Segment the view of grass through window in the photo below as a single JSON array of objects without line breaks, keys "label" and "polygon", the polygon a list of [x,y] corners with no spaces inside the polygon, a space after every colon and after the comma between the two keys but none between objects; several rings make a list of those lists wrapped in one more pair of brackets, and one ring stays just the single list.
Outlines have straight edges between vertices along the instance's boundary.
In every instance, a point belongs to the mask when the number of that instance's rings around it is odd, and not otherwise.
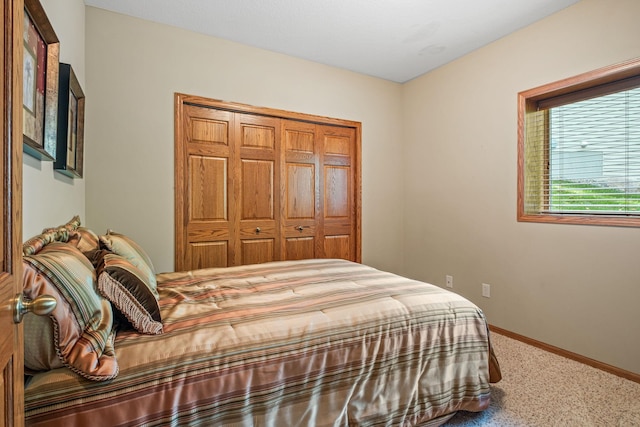
[{"label": "view of grass through window", "polygon": [[640,214],[640,87],[556,107],[549,109],[550,130],[549,171],[549,211],[556,212],[631,214]]},{"label": "view of grass through window", "polygon": [[558,180],[553,182],[551,193],[551,205],[553,210],[564,211],[607,211],[619,213],[622,211],[635,212],[640,213],[640,194],[634,193],[630,194],[615,188],[604,188],[598,185],[586,184],[573,181],[568,181]]}]

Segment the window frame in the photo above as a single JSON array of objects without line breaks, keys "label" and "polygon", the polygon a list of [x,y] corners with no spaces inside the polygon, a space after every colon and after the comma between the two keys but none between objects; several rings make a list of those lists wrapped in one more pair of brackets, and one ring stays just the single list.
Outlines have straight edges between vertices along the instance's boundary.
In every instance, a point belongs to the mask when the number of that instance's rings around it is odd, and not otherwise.
[{"label": "window frame", "polygon": [[555,106],[572,102],[590,97],[592,93],[597,93],[599,97],[607,93],[620,91],[619,82],[640,78],[640,57],[609,66],[527,90],[518,93],[518,120],[517,199],[517,222],[524,222],[617,226],[640,227],[640,215],[630,215],[601,214],[593,215],[587,214],[529,213],[525,212],[524,188],[525,184],[525,145],[526,123],[527,114],[537,111],[541,106],[547,107],[551,105]]}]

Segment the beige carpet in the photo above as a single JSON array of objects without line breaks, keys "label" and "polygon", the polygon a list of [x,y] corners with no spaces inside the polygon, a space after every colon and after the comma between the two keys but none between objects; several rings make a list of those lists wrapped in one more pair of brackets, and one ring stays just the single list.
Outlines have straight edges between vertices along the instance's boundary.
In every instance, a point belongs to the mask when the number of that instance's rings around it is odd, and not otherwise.
[{"label": "beige carpet", "polygon": [[532,426],[593,427],[607,426],[624,427],[640,426],[640,384],[616,376],[528,345],[496,333],[492,333],[492,341],[502,370],[503,378],[499,383],[492,385],[492,402],[490,408],[481,413],[458,412],[445,426],[491,426],[528,427]]}]

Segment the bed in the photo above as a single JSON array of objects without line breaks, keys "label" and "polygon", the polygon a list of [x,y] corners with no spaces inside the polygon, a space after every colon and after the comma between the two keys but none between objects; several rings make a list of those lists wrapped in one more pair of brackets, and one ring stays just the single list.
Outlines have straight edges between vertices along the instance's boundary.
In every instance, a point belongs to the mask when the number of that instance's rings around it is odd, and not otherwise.
[{"label": "bed", "polygon": [[25,418],[27,426],[166,426],[189,425],[222,426],[415,426],[440,425],[458,411],[482,411],[490,405],[490,382],[500,381],[500,370],[491,346],[486,320],[481,310],[463,297],[438,287],[348,261],[335,259],[313,259],[156,274],[145,251],[128,236],[111,232],[100,236],[85,228],[75,218],[67,224],[47,230],[24,244],[24,295],[32,299],[43,294],[54,294],[60,303],[49,317],[25,316]]}]

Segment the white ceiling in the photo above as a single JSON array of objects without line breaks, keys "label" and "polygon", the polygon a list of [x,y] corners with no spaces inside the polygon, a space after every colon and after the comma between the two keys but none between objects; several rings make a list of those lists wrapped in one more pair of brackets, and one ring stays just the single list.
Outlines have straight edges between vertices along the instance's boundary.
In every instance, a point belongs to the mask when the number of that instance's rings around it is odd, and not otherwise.
[{"label": "white ceiling", "polygon": [[241,43],[397,82],[405,82],[573,4],[580,0],[84,0],[88,5]]}]

